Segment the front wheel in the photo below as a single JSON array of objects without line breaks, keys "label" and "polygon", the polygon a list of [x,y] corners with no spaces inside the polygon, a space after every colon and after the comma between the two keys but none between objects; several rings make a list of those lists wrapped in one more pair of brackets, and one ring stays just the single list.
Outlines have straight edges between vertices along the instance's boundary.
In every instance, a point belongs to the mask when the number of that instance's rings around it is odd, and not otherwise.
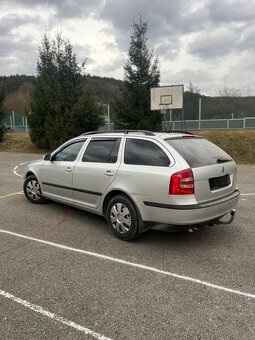
[{"label": "front wheel", "polygon": [[116,236],[123,240],[127,240],[128,241],[136,238],[140,235],[139,230],[139,219],[138,214],[136,208],[133,203],[130,199],[123,195],[119,195],[112,198],[107,207],[106,216],[109,225],[110,225],[111,229]]},{"label": "front wheel", "polygon": [[23,186],[24,193],[27,199],[32,203],[36,204],[40,204],[45,203],[46,199],[42,196],[41,189],[39,182],[35,176],[33,175],[29,175],[25,180]]}]

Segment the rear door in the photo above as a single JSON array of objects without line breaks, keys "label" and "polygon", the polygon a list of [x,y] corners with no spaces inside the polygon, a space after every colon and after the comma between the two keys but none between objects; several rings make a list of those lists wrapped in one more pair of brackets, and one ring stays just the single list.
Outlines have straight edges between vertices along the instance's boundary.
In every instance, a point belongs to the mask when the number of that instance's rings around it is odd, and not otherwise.
[{"label": "rear door", "polygon": [[167,151],[158,141],[148,139],[144,137],[131,137],[126,137],[123,163],[121,165],[118,176],[119,186],[132,195],[142,196],[146,199],[153,197],[159,200],[168,198],[169,182],[171,172],[169,168],[173,164],[173,160],[168,156]]},{"label": "rear door", "polygon": [[93,137],[90,141],[82,158],[77,163],[74,169],[73,178],[74,199],[76,204],[93,208],[97,207],[103,194],[116,176],[120,163],[119,151],[122,138],[98,137]]},{"label": "rear door", "polygon": [[179,152],[189,165],[193,172],[195,184],[195,198],[199,203],[213,199],[221,198],[229,194],[233,193],[236,188],[236,165],[232,158],[224,151],[218,147],[216,145],[201,137],[193,136],[183,136],[165,140]]}]

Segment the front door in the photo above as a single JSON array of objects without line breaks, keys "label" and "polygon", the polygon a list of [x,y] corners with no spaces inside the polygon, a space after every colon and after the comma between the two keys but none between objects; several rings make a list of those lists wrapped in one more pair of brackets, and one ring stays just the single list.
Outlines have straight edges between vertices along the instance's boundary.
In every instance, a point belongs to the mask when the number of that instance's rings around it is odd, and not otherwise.
[{"label": "front door", "polygon": [[73,200],[72,182],[73,180],[73,170],[79,153],[85,141],[86,140],[82,140],[71,143],[65,146],[59,151],[53,155],[52,161],[44,161],[42,168],[42,190],[45,195],[62,201],[68,201]]}]

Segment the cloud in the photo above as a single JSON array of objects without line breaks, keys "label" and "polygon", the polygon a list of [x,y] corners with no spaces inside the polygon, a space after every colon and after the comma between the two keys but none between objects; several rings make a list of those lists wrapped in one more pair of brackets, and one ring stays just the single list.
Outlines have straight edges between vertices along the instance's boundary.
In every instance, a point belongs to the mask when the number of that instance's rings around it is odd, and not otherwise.
[{"label": "cloud", "polygon": [[65,18],[75,18],[90,14],[97,11],[103,4],[105,2],[102,0],[85,0],[87,1],[79,0],[2,0],[3,4],[7,4],[9,6],[20,6],[25,8],[29,7],[30,8],[46,7],[54,9],[57,16],[62,19]]},{"label": "cloud", "polygon": [[35,45],[29,39],[29,37],[25,37],[20,39],[9,39],[9,37],[0,37],[0,47],[1,45],[0,54],[0,64],[4,66],[4,74],[14,74],[18,73],[23,74],[34,74],[36,68],[37,50]]},{"label": "cloud", "polygon": [[[164,79],[163,77],[162,82],[169,85],[172,84],[185,84],[186,86],[191,82],[195,84],[201,84],[204,86],[203,87],[207,85],[206,82],[208,78],[213,76],[211,71],[197,68],[199,69],[192,70],[188,68],[185,68],[180,71],[175,72],[174,70],[169,70],[168,72],[164,74]],[[171,83],[167,82],[167,79],[171,79]]]},{"label": "cloud", "polygon": [[218,58],[224,57],[225,55],[238,53],[242,53],[247,50],[254,50],[255,48],[254,42],[255,30],[255,25],[250,27],[241,29],[235,25],[228,25],[228,26],[216,28],[212,27],[198,33],[194,40],[190,43],[188,48],[190,53],[199,56],[203,60]]},{"label": "cloud", "polygon": [[27,15],[23,16],[24,15],[20,16],[16,14],[7,14],[2,17],[0,21],[0,36],[8,35],[13,30],[32,23],[36,23],[40,22],[40,18]]},{"label": "cloud", "polygon": [[12,29],[12,28],[16,26],[16,25],[18,21],[19,25],[23,23],[24,23],[24,19],[22,18],[17,17],[18,16],[14,14],[6,16],[2,18],[1,17],[0,26],[0,36],[8,34]]},{"label": "cloud", "polygon": [[197,55],[203,59],[212,59],[216,57],[221,57],[228,53],[230,53],[236,45],[236,34],[230,30],[226,28],[221,28],[213,30],[207,30],[198,34],[198,37],[190,44],[189,49],[191,53]]},{"label": "cloud", "polygon": [[254,41],[255,33],[255,24],[254,26],[248,27],[239,34],[239,37],[237,45],[240,50],[246,50],[250,49],[254,51],[255,47]]},{"label": "cloud", "polygon": [[240,23],[242,22],[244,23],[253,22],[253,24],[255,19],[254,14],[254,1],[234,0],[228,1],[230,0],[220,0],[222,1],[215,0],[211,0],[208,5],[208,9],[210,14],[210,18],[212,22],[217,23],[231,23],[236,22]]},{"label": "cloud", "polygon": [[255,89],[255,81],[252,76],[254,69],[255,4],[253,0],[248,2],[243,0],[163,0],[159,1],[151,0],[96,0],[0,0],[0,50],[1,74],[18,73],[35,73],[38,46],[44,32],[53,35],[57,32],[61,32],[69,38],[80,62],[87,58],[87,72],[103,76],[111,76],[123,79],[123,66],[127,57],[132,26],[140,13],[148,23],[148,44],[159,57],[162,81],[166,83],[188,83],[189,79],[201,88],[209,88],[224,80],[231,82],[239,81],[245,82]]},{"label": "cloud", "polygon": [[202,17],[204,11],[200,9],[194,11],[187,1],[181,0],[162,0],[158,2],[150,0],[146,1],[142,1],[138,4],[136,0],[124,0],[116,2],[115,0],[107,0],[99,13],[100,18],[104,20],[108,20],[113,26],[119,41],[123,42],[123,36],[125,34],[126,44],[121,44],[125,49],[129,42],[132,25],[137,18],[139,14],[143,15],[145,20],[149,22],[149,30],[148,32],[151,43],[157,43],[159,39],[166,38],[174,41],[178,40],[181,33],[189,33],[198,30],[201,26],[201,21],[197,20]]}]

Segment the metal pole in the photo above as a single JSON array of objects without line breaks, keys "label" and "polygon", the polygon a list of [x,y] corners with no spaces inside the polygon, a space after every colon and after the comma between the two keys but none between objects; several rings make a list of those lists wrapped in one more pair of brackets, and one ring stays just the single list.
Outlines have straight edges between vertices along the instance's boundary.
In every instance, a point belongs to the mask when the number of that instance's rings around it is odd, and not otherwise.
[{"label": "metal pole", "polygon": [[107,118],[108,132],[110,129],[110,107],[108,103],[107,108]]},{"label": "metal pole", "polygon": [[15,133],[15,113],[13,110],[12,112],[13,126],[13,130]]},{"label": "metal pole", "polygon": [[184,126],[184,85],[182,85],[182,110],[181,115],[182,113],[182,120],[181,118],[182,122],[182,128],[185,129],[186,129],[186,126]]},{"label": "metal pole", "polygon": [[25,117],[25,130],[27,134],[28,132],[28,126],[27,121],[27,117]]},{"label": "metal pole", "polygon": [[199,99],[199,131],[201,128],[201,96]]},{"label": "metal pole", "polygon": [[162,127],[162,131],[166,130],[165,129],[165,113],[163,109],[161,107],[160,111],[161,115],[163,115]]},{"label": "metal pole", "polygon": [[11,113],[9,117],[10,119],[10,126],[12,129],[12,118]]}]

